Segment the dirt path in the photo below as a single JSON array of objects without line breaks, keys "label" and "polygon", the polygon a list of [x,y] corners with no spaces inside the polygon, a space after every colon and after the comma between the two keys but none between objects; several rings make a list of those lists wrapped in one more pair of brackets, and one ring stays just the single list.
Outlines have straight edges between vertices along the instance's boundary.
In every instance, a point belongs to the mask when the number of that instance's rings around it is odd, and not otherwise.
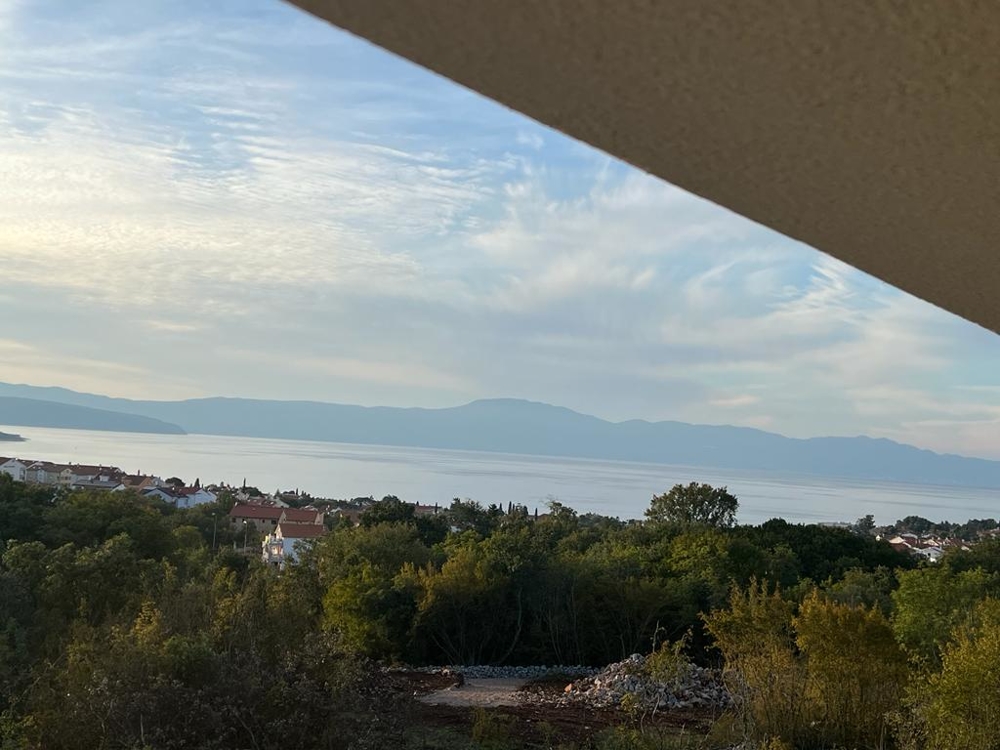
[{"label": "dirt path", "polygon": [[460,687],[453,687],[429,693],[418,698],[423,702],[432,705],[494,707],[509,707],[521,705],[525,696],[517,691],[528,682],[522,679],[483,678],[485,679],[469,679]]}]

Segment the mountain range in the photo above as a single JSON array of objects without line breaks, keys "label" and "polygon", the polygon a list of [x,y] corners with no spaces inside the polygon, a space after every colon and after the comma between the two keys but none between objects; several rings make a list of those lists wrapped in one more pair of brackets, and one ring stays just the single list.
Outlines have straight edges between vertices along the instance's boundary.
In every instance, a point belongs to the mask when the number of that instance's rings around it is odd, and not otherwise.
[{"label": "mountain range", "polygon": [[801,473],[826,476],[933,484],[1000,488],[1000,461],[937,453],[888,440],[865,437],[824,437],[798,439],[747,427],[698,425],[672,421],[651,422],[640,420],[612,422],[548,404],[511,399],[478,400],[462,406],[438,409],[358,406],[306,401],[276,401],[230,398],[208,398],[177,401],[144,401],[105,397],[62,389],[0,383],[0,424],[181,434],[190,433],[483,451],[580,458],[620,460],[729,469]]}]

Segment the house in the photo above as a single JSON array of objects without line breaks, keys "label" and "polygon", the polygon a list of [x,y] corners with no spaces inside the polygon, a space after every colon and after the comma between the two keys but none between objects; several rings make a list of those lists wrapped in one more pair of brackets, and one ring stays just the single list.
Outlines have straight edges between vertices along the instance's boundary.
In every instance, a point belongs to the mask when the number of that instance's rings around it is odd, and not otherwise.
[{"label": "house", "polygon": [[234,531],[238,530],[244,523],[251,524],[259,533],[268,534],[275,530],[286,509],[280,507],[240,503],[233,506],[229,514],[231,526]]},{"label": "house", "polygon": [[215,502],[218,496],[213,492],[203,487],[196,486],[179,488],[175,490],[178,496],[176,504],[178,508],[185,508]]},{"label": "house", "polygon": [[215,502],[217,498],[216,494],[204,488],[198,487],[180,487],[163,486],[150,488],[142,492],[144,497],[154,497],[174,505],[179,508],[188,508],[203,504]]},{"label": "house", "polygon": [[912,550],[915,554],[922,557],[930,562],[935,563],[939,561],[943,555],[943,550],[939,547],[933,546],[930,546]]},{"label": "house", "polygon": [[73,489],[87,490],[120,491],[124,491],[126,488],[124,484],[117,479],[110,479],[96,478],[94,479],[81,481],[72,485]]},{"label": "house", "polygon": [[311,544],[317,539],[326,534],[327,530],[322,524],[304,523],[280,523],[273,532],[267,535],[262,542],[262,561],[280,568],[284,567],[287,562],[296,561],[299,553],[304,546]]},{"label": "house", "polygon": [[330,513],[335,522],[339,522],[343,518],[353,526],[360,526],[361,517],[367,509],[363,508],[337,508]]},{"label": "house", "polygon": [[26,482],[26,474],[28,466],[33,462],[27,461],[23,461],[16,458],[0,458],[0,473],[4,473],[10,476],[16,481]]},{"label": "house", "polygon": [[292,523],[318,525],[322,526],[324,522],[324,512],[313,508],[294,509],[296,508],[285,508],[281,520],[282,523]]},{"label": "house", "polygon": [[41,461],[32,462],[26,469],[25,474],[25,481],[28,482],[47,485],[55,485],[59,484],[60,475],[65,467],[49,462]]},{"label": "house", "polygon": [[285,508],[272,505],[236,504],[229,513],[231,526],[235,532],[244,523],[252,524],[259,533],[266,534],[275,531],[278,525],[282,523],[311,525],[323,527],[324,516],[323,512],[315,509],[303,509]]},{"label": "house", "polygon": [[141,493],[149,489],[161,487],[165,484],[159,477],[137,474],[135,475],[122,475],[121,480],[125,488],[135,490]]},{"label": "house", "polygon": [[113,481],[117,484],[122,473],[118,468],[98,466],[75,464],[64,465],[59,473],[59,484],[75,488],[90,485],[95,482],[106,483]]}]

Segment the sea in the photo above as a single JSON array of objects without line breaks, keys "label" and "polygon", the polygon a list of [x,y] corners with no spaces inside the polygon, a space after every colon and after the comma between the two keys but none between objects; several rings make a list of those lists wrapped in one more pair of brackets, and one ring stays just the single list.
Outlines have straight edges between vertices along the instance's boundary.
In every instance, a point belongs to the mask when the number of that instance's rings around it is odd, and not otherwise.
[{"label": "sea", "polygon": [[454,498],[471,499],[486,505],[520,504],[544,513],[548,502],[556,500],[583,514],[591,512],[626,519],[641,518],[651,498],[676,484],[694,481],[726,486],[740,500],[739,522],[755,524],[778,517],[797,523],[850,522],[871,513],[879,525],[910,515],[949,521],[1000,517],[1000,490],[870,481],[786,473],[735,471],[712,468],[482,452],[206,435],[163,435],[40,428],[0,425],[0,432],[17,433],[28,439],[22,443],[0,442],[0,455],[51,461],[111,465],[164,478],[177,476],[188,482],[248,484],[265,491],[298,489],[318,497],[341,498],[394,495],[406,501],[447,506]]}]

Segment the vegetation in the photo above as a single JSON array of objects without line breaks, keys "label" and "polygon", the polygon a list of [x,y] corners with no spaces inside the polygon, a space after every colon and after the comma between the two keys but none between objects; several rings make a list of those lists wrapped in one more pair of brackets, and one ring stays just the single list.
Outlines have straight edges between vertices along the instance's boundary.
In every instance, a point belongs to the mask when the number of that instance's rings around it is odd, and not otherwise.
[{"label": "vegetation", "polygon": [[[405,747],[409,741],[406,699],[382,685],[375,662],[421,664],[607,664],[637,652],[653,654],[647,668],[669,681],[689,660],[722,667],[737,706],[710,737],[675,736],[629,723],[591,738],[592,748],[703,747],[724,734],[763,748],[994,748],[1000,740],[995,662],[1000,658],[1000,542],[985,542],[968,551],[951,552],[936,566],[924,565],[859,531],[770,521],[758,526],[735,526],[736,498],[708,485],[679,486],[653,499],[644,524],[578,513],[554,501],[544,516],[457,500],[446,515],[423,516],[395,497],[374,505],[358,526],[339,525],[281,574],[242,553],[243,539],[220,522],[233,498],[185,510],[127,493],[77,492],[60,494],[0,478],[0,748]],[[461,747],[524,747],[509,720],[490,712],[474,718]]]}]

